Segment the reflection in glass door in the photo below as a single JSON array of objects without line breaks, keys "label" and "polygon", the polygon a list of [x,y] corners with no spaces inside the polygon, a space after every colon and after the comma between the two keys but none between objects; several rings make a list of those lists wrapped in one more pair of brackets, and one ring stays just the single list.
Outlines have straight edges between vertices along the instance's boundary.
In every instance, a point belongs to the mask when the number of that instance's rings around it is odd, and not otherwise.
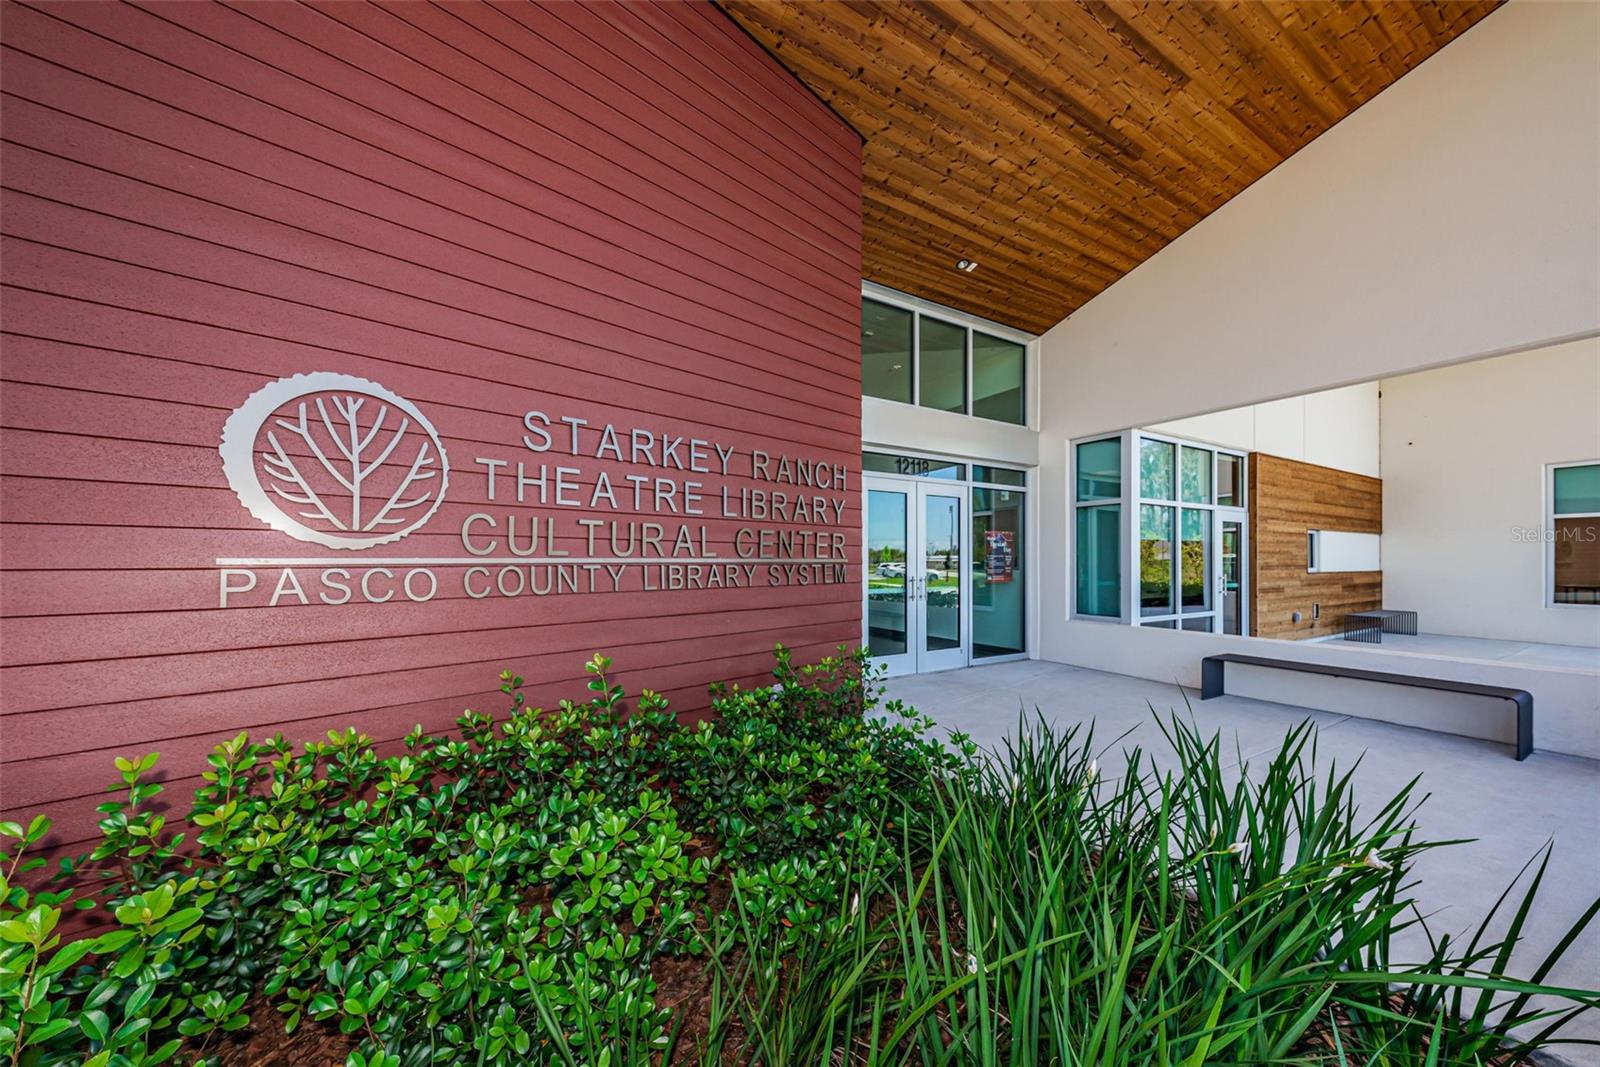
[{"label": "reflection in glass door", "polygon": [[966,665],[968,640],[965,630],[965,560],[968,556],[963,504],[966,489],[866,477],[866,597],[864,625],[868,647],[875,660],[893,674],[938,670]]},{"label": "reflection in glass door", "polygon": [[924,625],[917,670],[925,671],[964,666],[966,662],[965,648],[963,586],[964,568],[962,504],[964,493],[924,484],[917,487],[921,508],[921,573],[917,589],[918,604]]},{"label": "reflection in glass door", "polygon": [[1018,489],[974,486],[971,492],[970,593],[972,604],[972,654],[974,659],[1019,654],[1025,650],[1024,543],[1024,494]]},{"label": "reflection in glass door", "polygon": [[1241,636],[1249,634],[1245,579],[1246,552],[1245,516],[1243,512],[1218,512],[1217,516],[1217,541],[1219,548],[1216,564],[1216,587],[1219,606],[1217,632]]},{"label": "reflection in glass door", "polygon": [[916,671],[916,656],[911,634],[909,555],[912,495],[902,488],[868,488],[867,496],[866,565],[866,642],[872,656],[883,664],[892,675]]}]

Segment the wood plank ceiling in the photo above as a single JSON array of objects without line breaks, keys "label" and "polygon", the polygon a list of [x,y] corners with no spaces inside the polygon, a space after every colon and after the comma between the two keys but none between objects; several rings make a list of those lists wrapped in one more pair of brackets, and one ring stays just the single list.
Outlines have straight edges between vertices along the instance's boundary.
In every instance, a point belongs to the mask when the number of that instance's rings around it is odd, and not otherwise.
[{"label": "wood plank ceiling", "polygon": [[[901,4],[884,0],[718,0],[728,12],[865,137],[863,272],[871,280],[1036,333],[1052,326],[1493,10],[1500,1],[1290,0],[1071,3],[953,0]],[[963,257],[980,263],[970,275],[955,268]]]}]

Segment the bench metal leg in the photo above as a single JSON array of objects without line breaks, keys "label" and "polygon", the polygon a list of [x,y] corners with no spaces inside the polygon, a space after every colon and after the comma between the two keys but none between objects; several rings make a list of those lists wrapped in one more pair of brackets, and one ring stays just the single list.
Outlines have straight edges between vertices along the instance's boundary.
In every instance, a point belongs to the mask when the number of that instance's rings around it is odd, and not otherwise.
[{"label": "bench metal leg", "polygon": [[1517,711],[1517,726],[1516,759],[1520,761],[1526,759],[1533,751],[1533,711],[1531,694],[1523,692],[1513,698]]},{"label": "bench metal leg", "polygon": [[1343,625],[1343,639],[1347,641],[1354,641],[1368,643],[1381,643],[1382,626],[1377,622],[1368,620],[1351,620],[1347,618]]},{"label": "bench metal leg", "polygon": [[1382,632],[1394,634],[1418,636],[1418,613],[1414,611],[1398,611],[1383,621]]},{"label": "bench metal leg", "polygon": [[1225,662],[1207,657],[1202,660],[1202,673],[1201,700],[1207,700],[1223,695]]}]

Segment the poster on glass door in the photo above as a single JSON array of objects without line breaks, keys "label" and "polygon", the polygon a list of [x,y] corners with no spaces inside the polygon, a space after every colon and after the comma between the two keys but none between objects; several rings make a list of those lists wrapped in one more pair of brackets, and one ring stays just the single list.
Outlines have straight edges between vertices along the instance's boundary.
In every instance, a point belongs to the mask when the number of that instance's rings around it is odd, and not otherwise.
[{"label": "poster on glass door", "polygon": [[1015,558],[1014,541],[1014,531],[1001,531],[991,530],[986,533],[986,562],[985,569],[987,580],[991,583],[1010,583],[1013,578]]}]

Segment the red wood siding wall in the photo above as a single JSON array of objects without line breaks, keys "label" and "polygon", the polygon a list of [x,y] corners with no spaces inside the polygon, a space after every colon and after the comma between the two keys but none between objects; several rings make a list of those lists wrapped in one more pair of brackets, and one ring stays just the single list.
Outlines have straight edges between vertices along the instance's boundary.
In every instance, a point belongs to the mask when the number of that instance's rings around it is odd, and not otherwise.
[{"label": "red wood siding wall", "polygon": [[[462,709],[500,710],[496,673],[508,665],[527,677],[536,703],[581,693],[581,661],[597,649],[614,654],[630,691],[646,684],[693,710],[713,679],[760,681],[780,640],[809,660],[860,635],[859,408],[860,149],[856,136],[713,6],[695,3],[201,5],[7,2],[3,14],[4,342],[0,399],[2,817],[52,811],[64,845],[86,838],[115,755],[156,750],[182,798],[212,744],[242,729],[303,740],[348,724],[389,742],[417,724],[445,731]],[[520,448],[528,409],[736,446],[730,488],[775,486],[751,479],[752,448],[840,464],[849,470],[844,516],[809,525],[844,534],[848,582],[642,593],[634,575],[622,592],[467,599],[449,570],[432,601],[219,607],[218,558],[339,555],[272,530],[246,512],[222,475],[217,440],[228,413],[269,381],[316,370],[378,381],[427,412],[452,460],[446,502],[420,531],[372,555],[459,556],[465,515],[573,516],[488,500],[476,456],[558,462]],[[730,557],[736,520],[706,519],[713,550]],[[632,469],[589,458],[581,481]],[[618,521],[660,519],[622,507]]]}]

